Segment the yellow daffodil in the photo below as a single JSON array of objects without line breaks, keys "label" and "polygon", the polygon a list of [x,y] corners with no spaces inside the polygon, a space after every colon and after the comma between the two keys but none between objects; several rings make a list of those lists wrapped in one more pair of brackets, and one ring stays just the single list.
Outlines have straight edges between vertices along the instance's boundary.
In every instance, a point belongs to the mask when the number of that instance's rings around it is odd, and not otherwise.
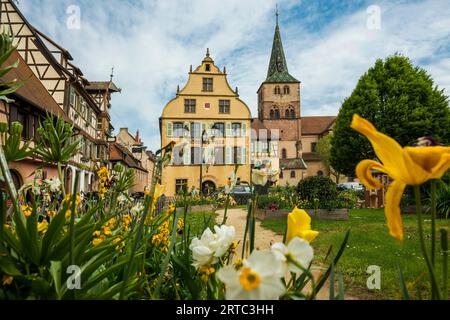
[{"label": "yellow daffodil", "polygon": [[92,242],[93,246],[97,246],[101,244],[105,239],[104,237],[98,237],[100,238],[95,238]]},{"label": "yellow daffodil", "polygon": [[32,212],[33,211],[31,207],[24,205],[23,206],[22,204],[21,209],[25,216],[27,218],[31,216]]},{"label": "yellow daffodil", "polygon": [[38,223],[38,227],[37,225],[38,231],[40,233],[45,233],[47,231],[48,227],[48,225],[49,225],[47,220],[43,220],[42,222]]},{"label": "yellow daffodil", "polygon": [[165,187],[159,184],[158,184],[155,186],[154,201],[156,201],[163,195],[165,191]]},{"label": "yellow daffodil", "polygon": [[318,236],[319,232],[317,231],[311,230],[311,218],[304,210],[298,209],[296,206],[293,211],[288,214],[286,243],[290,243],[293,238],[298,237],[308,242],[311,242]]},{"label": "yellow daffodil", "polygon": [[450,147],[438,146],[414,147],[406,147],[402,148],[396,141],[388,136],[381,133],[368,121],[355,114],[354,116],[351,127],[368,138],[371,143],[380,162],[369,160],[364,160],[357,165],[356,172],[357,176],[368,189],[379,189],[383,187],[383,184],[372,176],[372,170],[376,170],[388,174],[393,180],[387,191],[385,213],[390,234],[395,238],[401,240],[403,239],[403,227],[400,208],[400,203],[404,190],[407,185],[416,186],[420,185],[432,179],[440,179],[443,175],[450,167]]},{"label": "yellow daffodil", "polygon": [[14,279],[13,277],[8,275],[4,275],[2,279],[2,283],[4,285],[2,286],[11,285]]}]

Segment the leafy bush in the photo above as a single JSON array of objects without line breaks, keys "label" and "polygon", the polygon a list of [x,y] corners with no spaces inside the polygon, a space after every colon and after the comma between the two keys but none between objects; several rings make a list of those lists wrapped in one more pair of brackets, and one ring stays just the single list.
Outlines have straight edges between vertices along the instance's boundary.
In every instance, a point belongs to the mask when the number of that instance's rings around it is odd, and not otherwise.
[{"label": "leafy bush", "polygon": [[302,200],[306,200],[310,204],[318,205],[317,209],[318,208],[327,208],[330,201],[337,201],[338,193],[337,188],[337,184],[332,181],[329,177],[323,176],[315,176],[313,177],[309,177],[299,182],[297,189],[299,196]]}]

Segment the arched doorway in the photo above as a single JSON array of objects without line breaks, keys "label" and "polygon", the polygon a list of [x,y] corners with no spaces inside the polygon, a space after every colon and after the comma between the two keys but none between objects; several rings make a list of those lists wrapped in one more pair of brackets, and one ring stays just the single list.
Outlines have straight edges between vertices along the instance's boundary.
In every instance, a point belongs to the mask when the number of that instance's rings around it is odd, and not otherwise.
[{"label": "arched doorway", "polygon": [[204,181],[202,185],[202,194],[206,196],[210,195],[216,190],[216,186],[214,182],[210,181]]}]

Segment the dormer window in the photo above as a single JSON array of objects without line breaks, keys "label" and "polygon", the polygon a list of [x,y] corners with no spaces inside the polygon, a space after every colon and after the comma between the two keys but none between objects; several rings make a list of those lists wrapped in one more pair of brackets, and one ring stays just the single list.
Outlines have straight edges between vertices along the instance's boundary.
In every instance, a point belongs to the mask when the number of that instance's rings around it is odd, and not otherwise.
[{"label": "dormer window", "polygon": [[211,71],[211,65],[210,64],[206,64],[205,69],[208,73],[209,72]]},{"label": "dormer window", "polygon": [[213,90],[213,78],[203,78],[203,91],[206,92],[212,92]]}]

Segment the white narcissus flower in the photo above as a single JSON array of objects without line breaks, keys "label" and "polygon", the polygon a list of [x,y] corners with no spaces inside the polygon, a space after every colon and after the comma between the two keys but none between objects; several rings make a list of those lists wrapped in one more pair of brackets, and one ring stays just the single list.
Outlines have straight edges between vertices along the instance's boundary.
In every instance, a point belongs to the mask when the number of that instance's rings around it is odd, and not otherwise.
[{"label": "white narcissus flower", "polygon": [[144,206],[140,203],[137,204],[131,208],[130,212],[134,215],[138,215],[140,213],[144,210]]},{"label": "white narcissus flower", "polygon": [[274,253],[270,251],[254,251],[246,261],[244,261],[243,266],[240,270],[236,270],[231,266],[227,266],[219,270],[217,274],[218,278],[226,285],[226,300],[278,300],[281,295],[286,291],[281,279],[283,275],[281,262],[276,258]]},{"label": "white narcissus flower", "polygon": [[266,185],[268,181],[273,182],[277,182],[279,178],[279,170],[272,169],[272,163],[268,162],[263,169],[256,169],[252,170],[252,182],[256,185],[264,186]]},{"label": "white narcissus flower", "polygon": [[235,234],[235,228],[232,226],[224,226],[214,226],[215,234],[208,227],[203,233],[200,239],[194,238],[191,243],[190,248],[192,251],[194,261],[192,265],[198,269],[204,266],[208,266],[217,263],[222,256],[228,251],[233,241]]},{"label": "white narcissus flower", "polygon": [[117,199],[118,203],[122,204],[126,202],[127,202],[127,197],[124,195],[122,194],[118,196]]},{"label": "white narcissus flower", "polygon": [[57,192],[59,191],[61,187],[61,183],[59,179],[57,178],[50,178],[52,179],[47,179],[43,182],[49,186],[51,192]]},{"label": "white narcissus flower", "polygon": [[284,273],[288,271],[291,272],[297,273],[302,271],[293,261],[297,263],[305,269],[308,268],[314,256],[314,252],[313,249],[308,242],[300,238],[294,237],[290,242],[287,247],[284,243],[275,243],[272,247],[272,251],[276,257],[283,265]]}]

